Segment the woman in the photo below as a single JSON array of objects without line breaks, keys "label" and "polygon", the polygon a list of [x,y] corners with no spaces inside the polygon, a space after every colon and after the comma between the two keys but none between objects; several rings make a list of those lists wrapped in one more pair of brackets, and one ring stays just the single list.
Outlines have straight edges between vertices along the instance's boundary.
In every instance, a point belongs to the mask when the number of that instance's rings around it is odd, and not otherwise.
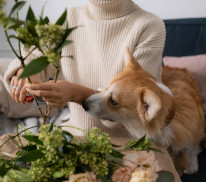
[{"label": "woman", "polygon": [[[164,23],[156,16],[143,10],[137,5],[130,0],[89,0],[87,7],[74,8],[69,11],[68,17],[69,27],[81,26],[72,33],[70,37],[74,42],[63,50],[61,63],[62,69],[60,80],[55,84],[51,82],[43,83],[39,83],[39,79],[44,82],[54,74],[53,69],[50,67],[39,75],[33,77],[33,82],[38,84],[27,84],[26,79],[21,81],[17,79],[22,71],[18,60],[14,60],[5,74],[5,82],[8,89],[11,88],[10,93],[12,97],[16,102],[25,103],[25,98],[27,91],[33,94],[43,97],[49,106],[58,107],[62,107],[68,103],[71,112],[69,124],[87,130],[95,126],[100,128],[104,131],[109,133],[111,137],[131,137],[125,128],[121,126],[110,128],[105,127],[102,121],[91,117],[81,108],[81,102],[89,96],[99,87],[104,88],[106,87],[110,79],[123,69],[125,62],[123,55],[126,45],[132,51],[135,58],[140,63],[142,67],[153,75],[159,80],[161,80],[161,61],[165,38],[165,30]],[[82,131],[71,129],[67,129],[75,135],[82,135]],[[74,55],[74,61],[68,58],[69,55]],[[15,86],[22,89],[11,89]],[[17,73],[16,77],[13,73]]]}]

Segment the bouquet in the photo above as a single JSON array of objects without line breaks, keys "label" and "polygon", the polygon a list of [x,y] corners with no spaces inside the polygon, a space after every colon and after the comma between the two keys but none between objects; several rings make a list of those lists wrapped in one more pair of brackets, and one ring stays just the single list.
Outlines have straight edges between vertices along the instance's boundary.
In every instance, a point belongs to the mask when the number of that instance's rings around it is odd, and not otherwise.
[{"label": "bouquet", "polygon": [[[98,182],[96,181],[108,182],[112,181],[117,182],[162,182],[173,182],[175,177],[169,172],[161,170],[154,156],[154,152],[162,152],[151,147],[151,142],[144,136],[138,140],[131,140],[124,146],[119,146],[112,144],[107,133],[103,133],[99,128],[94,128],[90,131],[86,131],[78,128],[75,128],[85,132],[85,139],[79,139],[68,132],[63,130],[61,126],[56,126],[52,124],[46,124],[51,108],[47,106],[44,113],[39,106],[39,102],[37,97],[33,95],[28,95],[28,102],[35,102],[43,120],[43,122],[37,134],[33,134],[28,130],[36,126],[26,129],[19,126],[22,130],[15,135],[11,136],[0,145],[0,182],[41,182],[46,181],[53,182]],[[6,14],[3,9],[6,1],[0,0],[0,24],[3,28],[9,44],[16,57],[21,61],[21,65],[24,69],[19,79],[26,77],[31,84],[30,76],[38,73],[45,69],[51,63],[56,69],[54,80],[56,83],[60,67],[61,52],[64,47],[72,43],[68,38],[72,31],[78,27],[69,28],[67,21],[67,11],[65,10],[55,23],[51,23],[48,17],[43,15],[44,6],[41,14],[38,19],[30,6],[25,20],[19,20],[19,12],[26,2],[15,0],[15,4],[12,8],[8,16]],[[2,150],[9,140],[18,139],[17,151],[15,156]],[[27,65],[25,61],[34,51],[39,51],[40,55],[29,63]],[[18,41],[19,51],[15,50],[12,44],[12,38]],[[7,30],[12,30],[15,33],[9,34]],[[22,53],[22,46],[24,47],[26,54]],[[123,154],[125,151],[130,153]]]}]

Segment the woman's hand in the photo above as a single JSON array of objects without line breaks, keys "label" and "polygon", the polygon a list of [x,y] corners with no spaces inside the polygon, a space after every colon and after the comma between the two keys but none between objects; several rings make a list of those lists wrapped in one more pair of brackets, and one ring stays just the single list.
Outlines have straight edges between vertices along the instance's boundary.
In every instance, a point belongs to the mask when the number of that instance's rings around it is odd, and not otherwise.
[{"label": "woman's hand", "polygon": [[[25,104],[25,99],[27,95],[27,93],[26,89],[25,84],[29,83],[28,79],[27,78],[23,78],[18,80],[19,77],[23,71],[23,68],[20,68],[17,72],[16,76],[13,76],[11,80],[10,90],[10,94],[13,99],[14,100],[19,103]],[[34,83],[41,83],[41,80],[40,80],[38,75],[34,75],[30,77],[30,78],[33,84]]]},{"label": "woman's hand", "polygon": [[44,101],[46,101],[48,106],[61,108],[65,106],[67,103],[68,102],[75,102],[79,104],[81,104],[83,100],[84,100],[91,95],[94,94],[94,91],[90,89],[67,81],[61,80],[57,81],[55,84],[53,80],[46,83],[38,84],[27,84],[26,86],[27,88],[26,89],[29,93],[43,98]]}]

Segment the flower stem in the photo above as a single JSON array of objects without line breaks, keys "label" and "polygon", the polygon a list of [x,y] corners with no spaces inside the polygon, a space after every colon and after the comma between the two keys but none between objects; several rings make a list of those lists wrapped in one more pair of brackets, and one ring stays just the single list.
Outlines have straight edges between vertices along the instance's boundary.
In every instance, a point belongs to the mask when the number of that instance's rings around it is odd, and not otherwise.
[{"label": "flower stem", "polygon": [[18,59],[22,60],[22,57],[19,56],[15,50],[12,44],[8,35],[7,31],[6,30],[4,31],[7,38],[7,40],[12,50],[17,57]]},{"label": "flower stem", "polygon": [[15,135],[11,136],[4,142],[0,145],[0,149],[10,140],[15,138],[21,134],[22,133],[28,130],[36,127],[40,127],[40,125],[35,125],[37,126],[33,126],[23,130]]},{"label": "flower stem", "polygon": [[11,159],[13,159],[17,156],[14,156],[8,153],[4,152],[0,152],[0,156],[5,157]]}]

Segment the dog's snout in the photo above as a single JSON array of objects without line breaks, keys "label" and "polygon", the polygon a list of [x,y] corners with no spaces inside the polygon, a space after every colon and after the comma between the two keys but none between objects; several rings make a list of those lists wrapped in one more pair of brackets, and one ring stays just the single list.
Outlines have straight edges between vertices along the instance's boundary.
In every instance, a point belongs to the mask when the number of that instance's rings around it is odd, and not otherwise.
[{"label": "dog's snout", "polygon": [[84,101],[82,102],[82,106],[86,112],[87,110],[88,112],[89,108],[88,105],[86,101]]}]

